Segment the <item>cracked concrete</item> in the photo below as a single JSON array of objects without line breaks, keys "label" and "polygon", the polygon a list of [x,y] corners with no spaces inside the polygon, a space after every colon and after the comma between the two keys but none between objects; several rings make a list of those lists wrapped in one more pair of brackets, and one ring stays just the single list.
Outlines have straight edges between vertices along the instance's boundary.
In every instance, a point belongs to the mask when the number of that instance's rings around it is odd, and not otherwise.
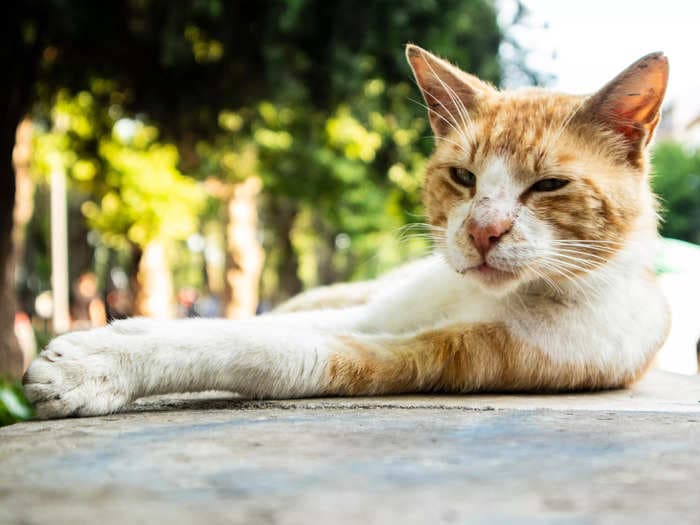
[{"label": "cracked concrete", "polygon": [[5,524],[240,523],[382,523],[700,523],[700,378],[653,372],[632,390],[557,396],[425,396],[277,401],[246,401],[224,393],[142,399],[124,413],[104,417],[24,423],[0,429],[0,523]]}]

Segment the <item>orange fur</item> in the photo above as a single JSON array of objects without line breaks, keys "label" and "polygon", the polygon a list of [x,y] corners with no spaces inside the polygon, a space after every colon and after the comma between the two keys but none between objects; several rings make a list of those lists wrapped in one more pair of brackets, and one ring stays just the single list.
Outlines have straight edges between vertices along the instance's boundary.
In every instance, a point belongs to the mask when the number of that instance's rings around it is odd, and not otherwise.
[{"label": "orange fur", "polygon": [[651,356],[637,369],[613,376],[605,367],[583,362],[554,367],[545,353],[514,338],[505,326],[499,323],[483,324],[450,326],[400,338],[385,336],[341,336],[337,338],[337,347],[332,354],[327,371],[328,394],[345,395],[370,395],[415,392],[442,392],[463,393],[481,391],[498,392],[575,391],[619,388],[630,384],[643,375],[652,361]]}]

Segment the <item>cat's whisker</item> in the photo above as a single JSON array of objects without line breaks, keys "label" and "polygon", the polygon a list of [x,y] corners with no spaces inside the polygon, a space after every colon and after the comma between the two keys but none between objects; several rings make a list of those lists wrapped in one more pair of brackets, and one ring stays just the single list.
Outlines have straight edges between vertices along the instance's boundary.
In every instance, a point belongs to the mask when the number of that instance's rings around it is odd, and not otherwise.
[{"label": "cat's whisker", "polygon": [[632,239],[619,240],[609,239],[555,239],[549,242],[553,244],[577,243],[590,244],[592,245],[597,244],[603,244],[619,246],[623,246],[631,244],[637,244],[640,242]]},{"label": "cat's whisker", "polygon": [[560,248],[555,250],[548,250],[536,251],[537,255],[541,255],[548,256],[553,255],[564,258],[573,260],[590,265],[591,269],[593,269],[606,264],[614,264],[618,262],[613,259],[577,250],[565,249]]},{"label": "cat's whisker", "polygon": [[[561,269],[564,268],[570,271],[578,280],[585,281],[585,279],[595,267],[585,263],[585,261],[581,264],[560,258],[559,254],[553,253],[545,254],[538,259],[538,263],[545,263]],[[605,278],[602,273],[596,275],[597,278],[604,280]],[[584,273],[582,276],[575,273],[576,270]]]},{"label": "cat's whisker", "polygon": [[448,110],[442,102],[430,93],[425,93],[426,96],[429,96],[436,100],[444,109],[447,114],[452,120],[448,119],[438,111],[428,105],[409,97],[408,100],[418,105],[430,113],[441,119],[444,122],[454,131],[465,140],[465,144],[469,142],[465,132],[459,128],[459,124],[452,113]]},{"label": "cat's whisker", "polygon": [[582,249],[590,250],[596,253],[599,252],[615,253],[619,251],[621,247],[609,245],[599,244],[568,243],[556,244],[553,243],[552,246],[557,249],[561,248]]},{"label": "cat's whisker", "polygon": [[[614,282],[609,275],[603,272],[598,272],[593,275],[589,273],[583,276],[574,274],[575,278],[577,278],[578,282],[586,286],[596,293],[599,293],[601,289],[599,282],[607,286],[613,286]],[[588,270],[584,268],[575,268],[576,265],[572,263],[554,259],[550,259],[550,262],[560,269],[565,269],[573,274],[577,269],[580,271],[587,272]]]},{"label": "cat's whisker", "polygon": [[[424,90],[424,95],[429,96],[443,108],[445,112],[452,120],[451,122],[441,114],[429,105],[424,105],[414,100],[417,103],[423,107],[428,111],[436,115],[449,125],[456,133],[464,139],[468,145],[470,138],[466,136],[467,129],[461,129],[457,120],[453,114],[439,98],[432,93]],[[443,82],[439,77],[435,77],[440,81]],[[471,133],[473,139],[474,134]],[[450,93],[445,90],[449,94]]]},{"label": "cat's whisker", "polygon": [[450,139],[448,139],[444,137],[434,136],[434,139],[449,143],[457,146],[462,150],[465,155],[469,153],[468,150],[458,143]]},{"label": "cat's whisker", "polygon": [[400,231],[415,229],[427,229],[437,231],[442,231],[442,232],[446,231],[446,227],[437,226],[429,223],[415,222],[413,223],[409,223],[396,229]]},{"label": "cat's whisker", "polygon": [[558,248],[556,251],[557,253],[561,253],[573,256],[578,256],[583,259],[593,259],[603,264],[607,264],[616,265],[621,263],[614,258],[600,255],[593,253],[585,252],[580,250],[565,248]]},{"label": "cat's whisker", "polygon": [[[408,99],[425,109],[439,118],[452,128],[458,136],[462,137],[466,144],[470,142],[464,133],[458,126],[457,122],[453,115],[445,107],[445,110],[452,119],[452,121],[449,120],[439,112],[432,108],[414,99],[410,98]],[[464,145],[456,144],[461,148],[464,153],[468,153],[468,151]],[[440,101],[436,99],[443,107],[445,105]],[[434,136],[433,139],[438,139],[442,137]],[[432,95],[428,93],[428,95]]]},{"label": "cat's whisker", "polygon": [[[470,133],[472,143],[475,143],[475,131],[473,128],[473,124],[464,105],[459,98],[459,97],[450,86],[445,83],[435,70],[430,60],[426,60],[426,63],[435,77],[440,83],[442,87],[448,95],[452,102],[455,106],[464,126],[465,130]],[[450,112],[443,104],[443,106],[449,114]]]},{"label": "cat's whisker", "polygon": [[[559,264],[564,265],[589,273],[601,267],[605,264],[613,265],[614,261],[603,260],[603,262],[596,262],[556,252],[545,252],[543,254],[545,259]],[[602,272],[597,272],[595,275],[597,279],[601,280],[605,282],[610,282],[609,278]]]},{"label": "cat's whisker", "polygon": [[533,266],[527,267],[533,273],[548,286],[555,291],[558,295],[563,295],[563,290],[548,276]]},{"label": "cat's whisker", "polygon": [[575,274],[566,268],[562,268],[555,264],[541,263],[545,269],[562,277],[579,291],[581,298],[590,309],[594,308],[593,301],[594,297],[590,296],[597,294],[598,290],[589,285],[588,290],[584,289],[582,285],[586,281],[581,281]]}]

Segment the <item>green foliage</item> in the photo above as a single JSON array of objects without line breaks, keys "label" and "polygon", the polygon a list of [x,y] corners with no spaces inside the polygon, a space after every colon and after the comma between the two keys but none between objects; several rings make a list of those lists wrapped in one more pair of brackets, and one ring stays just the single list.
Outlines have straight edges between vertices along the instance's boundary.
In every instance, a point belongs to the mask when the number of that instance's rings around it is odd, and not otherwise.
[{"label": "green foliage", "polygon": [[35,144],[35,174],[48,179],[52,170],[62,170],[68,174],[74,188],[85,196],[81,209],[89,226],[100,233],[102,242],[112,247],[126,249],[131,243],[142,247],[155,238],[180,241],[197,230],[204,199],[203,191],[195,181],[183,175],[178,169],[179,153],[175,145],[159,142],[159,129],[138,120],[120,117],[122,112],[113,106],[107,106],[100,99],[100,83],[92,83],[98,86],[97,94],[83,91],[71,96],[65,89],[58,92],[50,112],[50,128],[37,133]]},{"label": "green foliage", "polygon": [[661,199],[663,221],[661,231],[663,236],[679,239],[700,244],[700,149],[689,149],[680,144],[671,142],[659,143],[654,149],[653,160],[653,168],[654,172],[653,185],[654,189]]},{"label": "green foliage", "polygon": [[[339,279],[371,277],[401,261],[427,251],[429,243],[418,237],[399,242],[398,228],[421,217],[420,174],[431,147],[430,130],[402,51],[406,42],[415,42],[450,58],[479,76],[498,85],[501,69],[497,52],[503,39],[492,0],[446,0],[439,2],[290,0],[275,2],[223,2],[212,0],[174,5],[154,0],[127,3],[109,0],[99,4],[48,2],[46,14],[52,20],[42,38],[50,52],[43,54],[36,115],[50,122],[37,141],[40,170],[47,175],[57,164],[69,172],[74,190],[84,196],[82,210],[89,223],[109,246],[143,245],[156,235],[179,240],[195,230],[203,199],[195,180],[216,179],[231,184],[255,175],[263,181],[262,215],[266,255],[265,290],[288,287],[291,294],[297,284],[271,280],[288,268],[308,286]],[[206,209],[210,218],[218,213],[215,205]],[[128,138],[121,132],[132,125]]]},{"label": "green foliage", "polygon": [[33,416],[33,409],[24,396],[21,386],[5,380],[0,380],[0,426],[8,425],[20,421],[27,420]]}]

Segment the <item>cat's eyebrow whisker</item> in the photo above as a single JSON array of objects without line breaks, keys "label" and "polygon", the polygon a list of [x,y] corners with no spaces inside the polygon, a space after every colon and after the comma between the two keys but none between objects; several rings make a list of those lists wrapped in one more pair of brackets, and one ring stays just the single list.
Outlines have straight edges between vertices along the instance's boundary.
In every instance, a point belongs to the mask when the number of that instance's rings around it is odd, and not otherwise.
[{"label": "cat's eyebrow whisker", "polygon": [[[456,120],[452,114],[447,109],[442,102],[435,97],[431,94],[426,92],[426,94],[431,96],[433,98],[445,108],[445,110],[452,119],[452,122],[449,120],[439,112],[432,108],[418,101],[409,97],[409,100],[415,103],[423,108],[430,113],[434,114],[445,122],[449,126],[454,130],[456,134],[462,137],[467,144],[469,143],[469,139],[461,129],[459,129],[458,124]],[[460,146],[466,154],[467,152],[462,145]]]},{"label": "cat's eyebrow whisker", "polygon": [[[472,142],[476,143],[476,136],[474,127],[470,115],[457,93],[446,83],[443,80],[433,67],[429,60],[425,60],[435,78],[439,81],[444,90],[450,98],[456,109],[461,119],[465,129],[465,131],[470,133]],[[456,121],[450,110],[440,101],[438,101],[452,117]],[[433,96],[433,98],[437,100],[437,97]]]},{"label": "cat's eyebrow whisker", "polygon": [[[470,132],[468,137],[466,128],[460,128],[454,115],[446,108],[444,109],[448,114],[452,120],[454,124],[450,124],[450,125],[457,135],[462,138],[465,144],[472,145],[476,143],[476,140],[474,134]],[[428,111],[437,115],[444,120],[447,121],[438,111],[432,108],[428,108]],[[437,100],[435,96],[429,93],[428,93],[431,97]],[[444,107],[445,107],[442,102],[438,100],[439,103]]]},{"label": "cat's eyebrow whisker", "polygon": [[[475,136],[472,122],[463,104],[457,95],[451,87],[447,85],[437,73],[428,59],[424,56],[425,61],[434,76],[440,83],[443,88],[450,98],[462,120],[465,129],[470,131],[472,142],[475,142]],[[439,101],[448,113],[452,114],[447,107]],[[434,96],[432,97],[436,99],[438,99]]]},{"label": "cat's eyebrow whisker", "polygon": [[469,154],[468,150],[466,150],[463,146],[456,142],[452,140],[448,139],[444,137],[434,136],[434,140],[439,140],[456,145],[457,146],[467,155]]},{"label": "cat's eyebrow whisker", "polygon": [[[453,114],[440,99],[428,91],[424,91],[418,83],[414,79],[414,82],[425,96],[429,96],[443,108],[446,113],[452,120],[451,122],[429,105],[424,105],[414,100],[409,98],[429,111],[435,114],[445,122],[459,135],[468,143],[469,139],[466,134],[467,129],[463,130],[459,129],[459,124]],[[443,81],[436,75],[436,76],[441,83]]]},{"label": "cat's eyebrow whisker", "polygon": [[457,111],[461,116],[463,122],[466,121],[465,126],[466,130],[469,132],[472,142],[475,143],[476,141],[476,133],[473,122],[469,113],[462,101],[458,96],[454,90],[450,87],[446,85],[445,89],[452,93],[451,97],[455,104]]}]

